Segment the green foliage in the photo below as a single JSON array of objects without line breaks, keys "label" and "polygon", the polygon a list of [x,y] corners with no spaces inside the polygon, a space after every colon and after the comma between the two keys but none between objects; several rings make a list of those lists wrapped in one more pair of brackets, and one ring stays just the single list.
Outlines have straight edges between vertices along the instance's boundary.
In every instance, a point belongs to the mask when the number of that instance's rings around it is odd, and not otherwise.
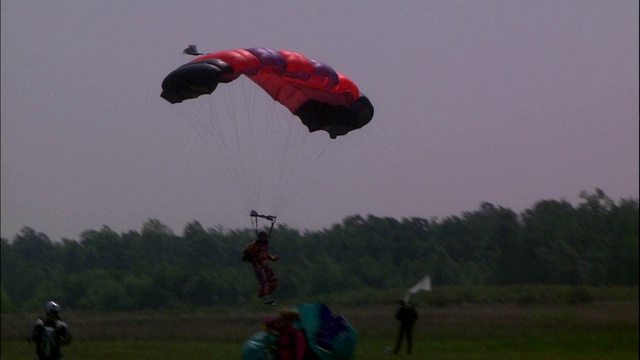
[{"label": "green foliage", "polygon": [[568,294],[567,303],[574,305],[578,305],[585,304],[589,303],[593,301],[593,296],[587,288],[583,287],[578,287]]},{"label": "green foliage", "polygon": [[[406,218],[400,219],[353,215],[326,230],[301,232],[282,223],[273,230],[271,252],[281,255],[281,261],[272,265],[280,283],[277,294],[280,299],[316,298],[351,292],[363,294],[373,290],[397,289],[392,298],[400,298],[406,290],[426,274],[431,275],[434,292],[423,295],[429,304],[442,307],[462,303],[511,302],[527,306],[549,302],[584,304],[599,298],[593,287],[638,285],[638,200],[622,199],[616,204],[597,188],[594,194],[581,192],[582,203],[575,207],[566,201],[542,200],[520,213],[484,202],[478,210],[442,219]],[[188,222],[179,236],[155,218],[142,225],[142,232],[131,231],[119,234],[105,225],[101,229],[83,231],[78,241],[71,239],[53,242],[45,235],[25,226],[11,241],[2,238],[2,311],[40,309],[45,300],[56,299],[69,308],[111,310],[165,309],[251,303],[256,301],[256,280],[250,265],[240,261],[241,250],[255,234],[252,229],[205,228],[197,221]],[[578,285],[580,289],[560,295],[555,292],[545,293],[530,285]],[[366,296],[357,295],[352,303],[367,303]]]},{"label": "green foliage", "polygon": [[0,289],[0,308],[2,313],[14,311],[15,307],[11,301],[11,300],[8,295],[3,286],[1,286]]}]

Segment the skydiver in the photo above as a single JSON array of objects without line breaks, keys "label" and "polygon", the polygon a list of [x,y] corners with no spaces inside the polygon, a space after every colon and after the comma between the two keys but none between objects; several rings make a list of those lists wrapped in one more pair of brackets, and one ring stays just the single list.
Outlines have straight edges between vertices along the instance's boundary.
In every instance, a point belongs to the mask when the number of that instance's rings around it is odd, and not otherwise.
[{"label": "skydiver", "polygon": [[259,232],[256,240],[252,241],[253,245],[250,243],[251,246],[247,249],[245,249],[245,253],[250,251],[250,259],[255,273],[259,283],[258,292],[258,297],[262,298],[264,304],[275,306],[276,302],[274,298],[271,294],[275,291],[278,285],[278,281],[273,271],[269,265],[269,261],[278,261],[279,257],[278,255],[269,254],[268,250],[269,240],[269,236],[265,231]]}]

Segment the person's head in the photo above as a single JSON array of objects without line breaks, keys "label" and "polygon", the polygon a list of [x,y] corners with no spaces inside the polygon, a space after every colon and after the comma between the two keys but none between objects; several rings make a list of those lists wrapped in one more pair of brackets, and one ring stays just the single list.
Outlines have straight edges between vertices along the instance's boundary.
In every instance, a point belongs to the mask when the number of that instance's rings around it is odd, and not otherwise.
[{"label": "person's head", "polygon": [[260,231],[257,236],[258,240],[262,242],[267,242],[269,237],[267,233],[263,231]]},{"label": "person's head", "polygon": [[51,318],[57,318],[59,317],[60,307],[58,304],[53,301],[48,301],[45,305],[45,315]]},{"label": "person's head", "polygon": [[282,309],[281,309],[279,314],[278,319],[281,323],[286,325],[289,326],[293,324],[294,322],[299,321],[301,320],[300,315],[300,313],[296,310],[288,308],[284,308]]},{"label": "person's head", "polygon": [[279,336],[288,329],[297,321],[301,321],[300,313],[296,310],[288,308],[282,308],[277,317],[270,317],[265,320],[265,327],[267,331],[274,335]]}]

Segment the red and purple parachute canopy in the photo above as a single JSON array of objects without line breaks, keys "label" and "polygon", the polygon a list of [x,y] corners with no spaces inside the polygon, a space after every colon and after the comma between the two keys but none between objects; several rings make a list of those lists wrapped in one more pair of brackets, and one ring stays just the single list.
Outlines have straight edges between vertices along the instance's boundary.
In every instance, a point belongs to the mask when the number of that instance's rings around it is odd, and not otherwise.
[{"label": "red and purple parachute canopy", "polygon": [[219,83],[230,83],[241,75],[245,75],[261,87],[275,100],[282,104],[302,120],[310,132],[321,130],[327,131],[332,139],[369,124],[374,112],[371,102],[359,90],[355,83],[326,64],[309,58],[301,54],[285,50],[274,50],[267,48],[251,48],[230,50],[202,55],[170,73],[163,81],[161,97],[173,104],[214,92]]}]

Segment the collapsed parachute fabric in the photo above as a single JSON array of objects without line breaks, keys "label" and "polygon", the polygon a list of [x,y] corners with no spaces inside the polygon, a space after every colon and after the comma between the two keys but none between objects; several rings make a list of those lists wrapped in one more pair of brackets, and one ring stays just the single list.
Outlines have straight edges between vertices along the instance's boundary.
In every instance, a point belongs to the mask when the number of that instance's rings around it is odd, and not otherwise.
[{"label": "collapsed parachute fabric", "polygon": [[[316,356],[310,358],[316,358],[322,360],[347,360],[355,358],[355,352],[357,340],[357,332],[346,318],[333,312],[325,305],[321,303],[307,303],[293,306],[301,315],[301,321],[294,323],[295,327],[304,332],[308,347]],[[242,360],[271,360],[275,356],[277,340],[272,335],[262,331],[253,335],[242,345]]]},{"label": "collapsed parachute fabric", "polygon": [[313,350],[322,360],[344,360],[354,358],[357,339],[357,332],[347,320],[346,318],[331,311],[326,305],[319,303],[298,304],[295,308],[301,314],[301,321],[298,327],[304,331],[309,348]]},{"label": "collapsed parachute fabric", "polygon": [[366,96],[361,93],[354,82],[328,65],[295,52],[265,48],[251,48],[222,51],[199,56],[170,73],[163,81],[161,97],[173,104],[214,92],[219,83],[230,83],[241,75],[245,75],[267,92],[272,98],[283,105],[300,118],[303,124],[312,132],[320,130],[326,131],[332,139],[363,127],[371,121],[374,111],[372,104]]},{"label": "collapsed parachute fabric", "polygon": [[277,339],[276,337],[264,331],[253,334],[243,345],[242,350],[242,360],[274,360],[275,358]]}]

